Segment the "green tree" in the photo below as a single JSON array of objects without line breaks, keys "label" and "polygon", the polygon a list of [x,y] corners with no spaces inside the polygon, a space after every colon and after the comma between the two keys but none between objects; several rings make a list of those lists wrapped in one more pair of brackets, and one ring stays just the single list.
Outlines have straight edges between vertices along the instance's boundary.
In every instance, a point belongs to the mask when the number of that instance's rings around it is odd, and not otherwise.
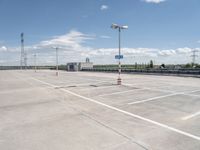
[{"label": "green tree", "polygon": [[139,68],[138,67],[138,65],[136,61],[135,63],[135,69]]},{"label": "green tree", "polygon": [[192,64],[190,63],[189,63],[185,65],[185,68],[192,68]]},{"label": "green tree", "polygon": [[150,68],[153,68],[154,65],[152,60],[150,60]]}]

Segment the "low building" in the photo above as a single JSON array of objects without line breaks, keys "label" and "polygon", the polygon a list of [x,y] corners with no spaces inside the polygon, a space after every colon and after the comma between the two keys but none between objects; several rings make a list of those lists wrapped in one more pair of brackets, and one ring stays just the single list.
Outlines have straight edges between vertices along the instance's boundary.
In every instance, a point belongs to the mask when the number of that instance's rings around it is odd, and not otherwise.
[{"label": "low building", "polygon": [[66,67],[67,71],[79,71],[80,70],[79,67],[79,62],[69,62],[71,63],[67,63],[67,69]]},{"label": "low building", "polygon": [[93,63],[89,61],[89,58],[86,58],[86,62],[73,62],[67,63],[67,71],[80,71],[86,69],[92,69],[93,67]]},{"label": "low building", "polygon": [[93,63],[91,62],[80,62],[79,64],[79,68],[80,70],[87,69],[92,69],[93,67]]}]

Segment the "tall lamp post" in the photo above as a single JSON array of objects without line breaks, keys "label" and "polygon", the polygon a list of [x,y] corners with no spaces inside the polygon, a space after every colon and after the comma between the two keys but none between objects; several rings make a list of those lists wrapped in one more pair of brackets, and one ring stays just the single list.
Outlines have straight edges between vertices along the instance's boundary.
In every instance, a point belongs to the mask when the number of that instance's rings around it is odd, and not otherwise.
[{"label": "tall lamp post", "polygon": [[36,65],[36,52],[34,55],[34,69],[36,73],[36,68],[37,70]]},{"label": "tall lamp post", "polygon": [[118,75],[117,84],[120,85],[121,85],[122,82],[121,77],[121,60],[120,60],[123,56],[121,54],[121,30],[124,29],[128,29],[128,26],[125,25],[121,26],[116,24],[112,24],[111,27],[113,29],[118,29],[119,33],[119,37],[118,35],[119,41],[119,53],[117,58],[119,59],[118,68]]},{"label": "tall lamp post", "polygon": [[56,76],[58,76],[58,47],[56,47]]},{"label": "tall lamp post", "polygon": [[55,49],[56,49],[56,76],[58,76],[58,47],[51,47]]}]

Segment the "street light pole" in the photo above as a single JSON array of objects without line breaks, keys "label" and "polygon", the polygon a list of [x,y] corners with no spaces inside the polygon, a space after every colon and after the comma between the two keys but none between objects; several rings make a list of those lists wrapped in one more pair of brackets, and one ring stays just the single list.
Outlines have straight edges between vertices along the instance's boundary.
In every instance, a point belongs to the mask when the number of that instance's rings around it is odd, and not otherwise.
[{"label": "street light pole", "polygon": [[58,47],[50,47],[56,50],[56,76],[58,76]]},{"label": "street light pole", "polygon": [[56,76],[58,76],[58,47],[56,47]]},{"label": "street light pole", "polygon": [[[121,59],[119,58],[118,72],[118,76],[117,83],[119,85],[121,85]],[[118,36],[119,40],[119,56],[121,56],[121,28],[119,28],[119,38]]]},{"label": "street light pole", "polygon": [[119,53],[118,57],[119,61],[118,68],[118,75],[117,84],[120,85],[121,85],[122,81],[121,76],[121,56],[122,58],[121,53],[121,29],[128,29],[128,26],[120,26],[116,24],[112,24],[111,27],[111,28],[116,29],[118,29],[119,33],[118,37],[119,39]]},{"label": "street light pole", "polygon": [[36,73],[36,54],[34,54],[34,69]]}]

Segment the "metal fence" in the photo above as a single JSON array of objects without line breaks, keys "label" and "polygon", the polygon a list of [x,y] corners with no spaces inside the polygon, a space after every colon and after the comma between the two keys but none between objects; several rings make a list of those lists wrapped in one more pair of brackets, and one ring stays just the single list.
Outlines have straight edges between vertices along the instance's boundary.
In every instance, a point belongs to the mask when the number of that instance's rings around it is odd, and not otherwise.
[{"label": "metal fence", "polygon": [[[200,69],[122,69],[122,72],[127,73],[142,73],[157,74],[174,74],[178,75],[176,74],[196,75],[200,75]],[[118,70],[119,69],[115,69],[101,68],[95,68],[91,69],[84,69],[81,71],[87,71],[102,72],[117,72]]]}]

